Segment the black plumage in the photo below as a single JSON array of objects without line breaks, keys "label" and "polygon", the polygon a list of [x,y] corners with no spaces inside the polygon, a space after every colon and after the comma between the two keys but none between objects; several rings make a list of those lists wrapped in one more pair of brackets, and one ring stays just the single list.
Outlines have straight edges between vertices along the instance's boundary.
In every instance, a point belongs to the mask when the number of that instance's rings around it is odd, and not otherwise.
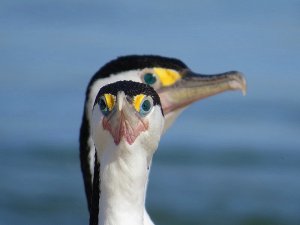
[{"label": "black plumage", "polygon": [[101,96],[105,94],[111,94],[115,96],[117,96],[118,91],[122,91],[126,94],[125,95],[129,97],[133,97],[140,94],[143,94],[147,96],[151,96],[153,100],[153,105],[160,105],[161,107],[160,99],[158,95],[154,89],[150,86],[146,84],[132,81],[119,81],[114,83],[103,86],[98,93],[95,99],[94,106],[97,104],[100,99],[100,95]]}]

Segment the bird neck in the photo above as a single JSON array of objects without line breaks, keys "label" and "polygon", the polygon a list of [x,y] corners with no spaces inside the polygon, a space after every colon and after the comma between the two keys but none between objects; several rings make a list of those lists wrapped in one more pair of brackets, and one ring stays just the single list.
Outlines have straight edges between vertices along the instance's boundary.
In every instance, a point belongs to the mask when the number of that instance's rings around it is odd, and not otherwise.
[{"label": "bird neck", "polygon": [[137,148],[127,149],[121,143],[117,150],[112,148],[108,151],[104,151],[101,157],[100,166],[100,178],[101,184],[100,186],[101,194],[99,202],[99,224],[102,225],[120,225],[118,224],[127,225],[139,225],[144,224],[144,217],[146,189],[150,164],[146,149]]}]

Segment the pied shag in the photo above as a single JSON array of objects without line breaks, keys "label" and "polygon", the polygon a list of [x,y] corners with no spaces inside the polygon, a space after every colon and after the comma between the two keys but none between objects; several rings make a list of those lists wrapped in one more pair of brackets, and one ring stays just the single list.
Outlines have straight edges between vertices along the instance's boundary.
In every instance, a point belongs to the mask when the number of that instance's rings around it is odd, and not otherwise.
[{"label": "pied shag", "polygon": [[95,154],[95,148],[93,140],[91,136],[91,121],[93,105],[97,94],[100,88],[107,84],[122,80],[130,80],[147,84],[151,86],[156,90],[160,97],[162,106],[165,116],[165,120],[164,131],[167,130],[181,112],[185,108],[192,103],[201,99],[229,90],[239,90],[246,91],[246,83],[242,74],[236,71],[231,71],[213,75],[207,75],[197,74],[193,72],[181,61],[177,59],[150,55],[133,55],[129,56],[123,56],[111,61],[102,67],[91,79],[87,87],[82,120],[80,131],[80,151],[81,167],[83,175],[85,189],[89,212],[91,208],[91,200],[93,185]]},{"label": "pied shag", "polygon": [[94,141],[96,149],[96,160],[100,163],[95,166],[94,184],[99,180],[101,181],[100,187],[94,186],[92,201],[92,207],[90,217],[90,225],[94,225],[98,224],[98,216],[100,225],[143,225],[145,220],[147,224],[152,223],[145,211],[145,201],[148,178],[152,157],[158,146],[160,138],[164,128],[164,117],[159,96],[151,86],[141,83],[130,81],[119,81],[102,87],[96,97],[92,112],[92,137]]}]

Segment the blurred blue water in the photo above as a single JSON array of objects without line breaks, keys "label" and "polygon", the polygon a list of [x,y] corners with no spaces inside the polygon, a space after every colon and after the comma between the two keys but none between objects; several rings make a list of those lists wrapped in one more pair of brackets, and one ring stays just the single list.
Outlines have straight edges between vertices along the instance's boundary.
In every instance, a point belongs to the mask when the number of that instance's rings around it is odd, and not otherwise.
[{"label": "blurred blue water", "polygon": [[120,55],[139,53],[158,54],[180,58],[195,71],[203,73],[216,73],[234,69],[242,71],[246,74],[249,90],[245,98],[239,93],[225,93],[200,102],[187,109],[164,137],[154,160],[148,192],[148,208],[157,224],[300,224],[300,93],[300,40],[300,1],[279,1],[185,1],[160,1],[142,2],[135,0],[125,1],[43,1],[31,0],[26,2],[1,0],[0,5],[0,145],[0,224],[87,224],[88,218],[78,159],[78,131],[80,124],[85,88],[92,74],[106,62]]}]

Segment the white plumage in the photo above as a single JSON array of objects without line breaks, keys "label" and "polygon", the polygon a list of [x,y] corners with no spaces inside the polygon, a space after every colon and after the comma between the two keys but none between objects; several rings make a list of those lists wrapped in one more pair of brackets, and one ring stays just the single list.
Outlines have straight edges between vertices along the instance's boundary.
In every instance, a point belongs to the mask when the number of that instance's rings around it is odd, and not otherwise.
[{"label": "white plumage", "polygon": [[[92,137],[94,141],[99,159],[100,165],[100,175],[101,185],[100,183],[101,196],[99,202],[99,225],[130,225],[153,224],[145,210],[145,204],[146,190],[152,157],[157,148],[164,126],[164,119],[160,105],[154,105],[149,113],[143,117],[139,115],[127,100],[127,96],[122,92],[118,92],[116,99],[115,112],[111,113],[112,115],[107,116],[114,129],[118,129],[119,123],[123,122],[130,127],[126,127],[127,131],[123,132],[124,135],[119,143],[115,143],[115,140],[110,131],[106,130],[103,124],[104,116],[95,104],[92,113]],[[132,144],[128,143],[125,137],[129,129],[138,130],[138,125],[134,125],[140,122],[146,123],[146,130],[138,131],[140,132]]]}]

